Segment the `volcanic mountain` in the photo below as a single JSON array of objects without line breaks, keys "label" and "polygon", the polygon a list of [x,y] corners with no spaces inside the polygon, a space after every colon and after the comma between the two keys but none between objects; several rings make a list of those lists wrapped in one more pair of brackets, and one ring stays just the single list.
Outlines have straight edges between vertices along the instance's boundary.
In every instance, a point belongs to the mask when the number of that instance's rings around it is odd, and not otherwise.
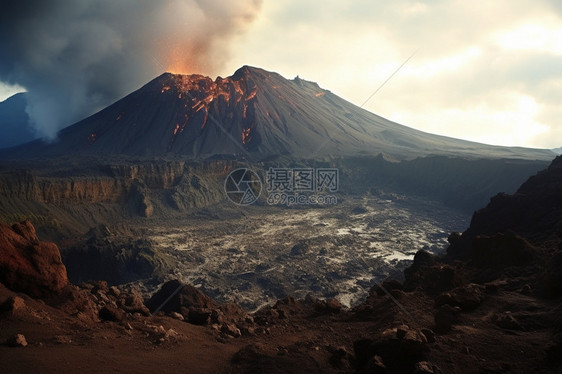
[{"label": "volcanic mountain", "polygon": [[141,88],[99,112],[61,131],[57,142],[50,144],[36,141],[3,153],[9,157],[39,157],[75,154],[120,155],[139,157],[174,156],[197,158],[228,154],[250,156],[286,155],[302,158],[330,155],[375,155],[381,153],[395,159],[410,159],[431,154],[494,158],[517,158],[551,160],[554,156],[552,151],[492,146],[424,133],[392,122],[358,107],[321,88],[315,83],[296,78],[290,81],[275,73],[244,65],[230,77],[213,79],[200,75],[180,75],[164,73]]}]

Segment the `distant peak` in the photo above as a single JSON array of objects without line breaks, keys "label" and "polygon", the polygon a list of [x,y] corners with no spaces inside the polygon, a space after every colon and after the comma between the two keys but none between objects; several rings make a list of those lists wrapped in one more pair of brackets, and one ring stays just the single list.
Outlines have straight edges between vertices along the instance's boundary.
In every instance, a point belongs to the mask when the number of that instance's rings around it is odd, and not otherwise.
[{"label": "distant peak", "polygon": [[237,79],[251,75],[256,76],[266,76],[268,72],[264,70],[259,68],[246,65],[243,66],[236,70],[232,76],[233,79]]}]

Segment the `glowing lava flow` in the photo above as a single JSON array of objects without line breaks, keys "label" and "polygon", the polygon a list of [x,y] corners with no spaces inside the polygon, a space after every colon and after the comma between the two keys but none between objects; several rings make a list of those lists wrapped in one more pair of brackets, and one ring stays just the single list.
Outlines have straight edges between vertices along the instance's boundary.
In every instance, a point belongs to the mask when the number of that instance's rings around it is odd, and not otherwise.
[{"label": "glowing lava flow", "polygon": [[[242,110],[242,119],[246,120],[248,111],[249,102],[255,99],[259,88],[255,85],[248,85],[244,78],[235,80],[231,78],[217,78],[214,82],[211,78],[196,74],[190,75],[184,75],[172,74],[172,80],[165,83],[159,91],[163,94],[171,92],[182,102],[183,109],[185,107],[184,119],[176,123],[172,133],[168,148],[171,149],[177,136],[183,132],[188,123],[188,120],[203,109],[204,113],[200,129],[203,129],[207,125],[212,105],[215,111],[223,111],[225,107],[227,112],[222,114],[231,119],[234,118],[236,110],[235,106]],[[250,126],[242,129],[241,139],[243,144],[248,144],[252,139]]]},{"label": "glowing lava flow", "polygon": [[241,136],[242,140],[242,143],[245,144],[249,143],[251,139],[251,134],[250,136],[251,130],[251,128],[246,128],[242,130]]}]

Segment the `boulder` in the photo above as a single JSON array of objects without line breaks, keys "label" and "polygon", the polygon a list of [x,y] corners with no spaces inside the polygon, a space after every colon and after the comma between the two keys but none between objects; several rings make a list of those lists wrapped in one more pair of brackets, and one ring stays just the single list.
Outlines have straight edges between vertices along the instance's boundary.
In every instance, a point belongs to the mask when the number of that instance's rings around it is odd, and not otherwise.
[{"label": "boulder", "polygon": [[444,304],[439,307],[436,312],[434,316],[435,327],[435,331],[441,334],[446,333],[451,330],[452,326],[457,320],[457,316],[460,311],[459,307],[453,307],[448,304]]},{"label": "boulder", "polygon": [[109,286],[108,294],[112,296],[113,297],[119,297],[121,293],[121,291],[115,286],[111,286],[110,288]]},{"label": "boulder", "polygon": [[493,236],[479,235],[474,238],[470,250],[470,257],[474,265],[486,268],[503,268],[509,266],[521,266],[528,265],[536,257],[537,249],[525,239],[518,235],[511,233],[499,233]]},{"label": "boulder", "polygon": [[222,324],[221,328],[221,332],[227,335],[237,338],[241,336],[241,334],[240,330],[235,324],[227,322],[226,322]]},{"label": "boulder", "polygon": [[309,247],[308,243],[303,241],[298,243],[291,248],[290,255],[293,256],[298,256],[306,254],[309,249]]},{"label": "boulder", "polygon": [[[382,362],[389,372],[412,372],[416,363],[425,360],[429,351],[428,342],[425,336],[421,331],[405,326],[401,326],[396,328],[383,331],[380,335],[374,339],[363,339],[354,343],[354,349],[357,362],[360,368],[366,369],[371,365],[374,357],[379,356],[382,358]],[[382,370],[382,367],[377,368]]]},{"label": "boulder", "polygon": [[178,320],[183,321],[185,320],[182,314],[181,314],[177,312],[171,312],[170,314],[170,318],[171,317]]},{"label": "boulder", "polygon": [[177,312],[181,313],[181,306],[188,309],[192,308],[203,308],[216,309],[218,304],[198,289],[192,286],[193,285],[184,284],[178,280],[172,280],[165,283],[146,303],[146,305],[153,314],[157,310],[161,310],[167,313],[173,312]]},{"label": "boulder", "polygon": [[6,312],[11,314],[15,314],[21,311],[24,311],[26,307],[25,301],[20,297],[18,296],[11,296],[5,301],[0,305],[0,312]]},{"label": "boulder", "polygon": [[28,344],[24,335],[22,334],[16,334],[8,339],[6,342],[7,345],[11,347],[26,347]]},{"label": "boulder", "polygon": [[324,313],[329,314],[336,314],[341,312],[343,308],[343,306],[337,299],[333,298],[326,300],[317,300],[316,305],[315,303],[314,308],[316,312],[324,314]]},{"label": "boulder", "polygon": [[435,371],[436,367],[429,362],[427,361],[423,361],[416,363],[414,371],[415,374],[434,374],[438,371]]},{"label": "boulder", "polygon": [[142,296],[136,289],[132,289],[127,292],[120,293],[120,301],[119,306],[125,311],[131,313],[139,313],[146,316],[150,315],[150,311],[148,307],[144,303]]},{"label": "boulder", "polygon": [[374,374],[387,374],[388,372],[386,367],[381,356],[375,355],[368,361],[366,369],[366,372]]},{"label": "boulder", "polygon": [[212,310],[208,308],[193,308],[188,311],[188,322],[192,324],[201,325],[205,325],[209,324],[211,320]]},{"label": "boulder", "polygon": [[11,226],[0,222],[0,282],[14,291],[26,293],[33,297],[48,297],[60,294],[63,289],[68,283],[66,268],[62,262],[60,252],[57,246],[52,243],[39,241],[32,224],[28,220]]},{"label": "boulder", "polygon": [[124,316],[124,312],[121,310],[111,305],[105,305],[99,312],[99,318],[102,320],[108,321],[119,322],[123,320]]},{"label": "boulder", "polygon": [[467,285],[456,288],[449,292],[444,293],[438,296],[435,301],[435,306],[438,307],[447,304],[451,306],[457,306],[466,311],[474,310],[476,308],[481,304],[485,296],[485,287],[472,283]]}]

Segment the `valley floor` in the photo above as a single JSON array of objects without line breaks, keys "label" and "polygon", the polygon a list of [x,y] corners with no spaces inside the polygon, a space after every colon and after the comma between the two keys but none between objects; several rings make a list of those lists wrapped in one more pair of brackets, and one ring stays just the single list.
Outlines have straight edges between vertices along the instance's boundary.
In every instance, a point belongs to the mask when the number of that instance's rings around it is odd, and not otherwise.
[{"label": "valley floor", "polygon": [[[416,251],[423,248],[433,253],[442,253],[448,244],[446,239],[452,231],[460,231],[469,224],[469,216],[435,202],[396,195],[388,198],[370,197],[349,197],[336,206],[283,208],[278,206],[222,207],[211,209],[212,215],[158,222],[146,227],[144,235],[154,243],[154,248],[172,258],[173,268],[162,280],[178,279],[198,287],[208,295],[222,302],[236,302],[248,310],[253,310],[289,295],[303,299],[309,292],[318,297],[335,297],[343,304],[349,307],[364,300],[372,286],[390,276],[401,278],[402,272],[411,262]],[[140,282],[139,286],[149,292],[156,288]]]}]

